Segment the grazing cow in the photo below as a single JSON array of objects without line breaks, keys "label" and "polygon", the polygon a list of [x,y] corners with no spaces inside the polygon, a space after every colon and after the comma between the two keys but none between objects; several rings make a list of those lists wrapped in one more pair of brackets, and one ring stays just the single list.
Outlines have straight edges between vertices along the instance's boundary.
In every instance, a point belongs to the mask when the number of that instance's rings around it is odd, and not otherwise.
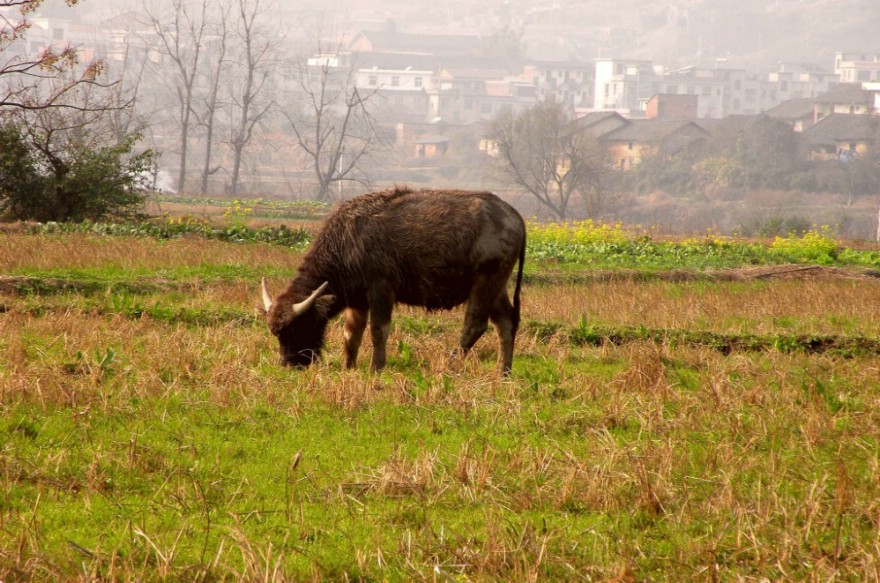
[{"label": "grazing cow", "polygon": [[[298,274],[285,291],[273,299],[262,279],[262,296],[270,331],[278,338],[282,365],[307,366],[319,357],[328,320],[344,310],[345,367],[354,368],[368,315],[373,346],[372,371],[384,367],[393,306],[398,302],[434,310],[447,309],[468,302],[460,342],[461,350],[466,353],[484,333],[491,319],[499,334],[501,370],[506,375],[511,369],[515,339],[520,317],[520,296],[526,240],[524,220],[515,209],[492,193],[442,190],[415,190],[399,188],[363,195],[340,205],[328,218],[300,264]],[[517,260],[519,264],[513,300],[508,299],[507,284]]]}]

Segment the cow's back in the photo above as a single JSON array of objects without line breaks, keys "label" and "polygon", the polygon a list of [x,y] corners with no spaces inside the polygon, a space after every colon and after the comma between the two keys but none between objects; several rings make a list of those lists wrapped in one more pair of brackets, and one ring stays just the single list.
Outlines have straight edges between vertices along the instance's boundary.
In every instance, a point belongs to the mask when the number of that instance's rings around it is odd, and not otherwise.
[{"label": "cow's back", "polygon": [[360,296],[367,287],[378,282],[389,282],[393,287],[398,301],[431,309],[449,308],[465,301],[476,277],[485,272],[510,271],[519,256],[525,235],[523,220],[512,207],[491,193],[437,190],[413,191],[398,189],[361,196],[340,206],[328,219],[307,259],[332,262],[351,297]]}]

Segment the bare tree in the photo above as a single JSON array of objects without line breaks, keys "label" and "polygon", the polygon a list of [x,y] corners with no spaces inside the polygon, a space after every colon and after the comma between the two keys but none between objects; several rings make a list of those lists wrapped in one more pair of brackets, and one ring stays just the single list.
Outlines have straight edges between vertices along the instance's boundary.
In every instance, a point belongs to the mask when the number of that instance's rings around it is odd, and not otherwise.
[{"label": "bare tree", "polygon": [[167,58],[171,66],[171,76],[165,79],[172,88],[176,103],[180,141],[179,170],[177,184],[178,191],[184,190],[187,171],[188,153],[188,146],[196,76],[198,72],[208,25],[209,0],[203,0],[192,9],[186,0],[169,0],[170,6],[164,3],[144,8],[157,45],[156,49]]},{"label": "bare tree", "polygon": [[365,184],[368,180],[361,163],[381,144],[379,128],[370,111],[371,102],[377,94],[377,89],[364,91],[356,87],[353,62],[343,67],[344,56],[338,46],[332,51],[323,50],[319,42],[317,54],[310,58],[301,55],[293,65],[299,92],[296,97],[302,106],[284,112],[298,144],[311,161],[318,185],[317,200],[331,199],[334,185],[349,181]]},{"label": "bare tree", "polygon": [[[118,135],[111,113],[131,108],[132,99],[116,90],[116,86],[84,85],[59,97],[58,87],[70,87],[72,82],[65,74],[31,92],[30,97],[36,103],[46,103],[48,94],[55,99],[52,107],[18,108],[6,113],[0,126],[8,142],[0,146],[0,157],[6,165],[12,164],[30,175],[27,188],[0,187],[0,208],[15,217],[42,220],[70,220],[95,219],[113,215],[127,215],[136,211],[143,203],[144,195],[138,188],[143,174],[151,166],[154,156],[151,150],[134,151],[141,134],[134,132]],[[17,154],[4,151],[7,145],[18,145]]]},{"label": "bare tree", "polygon": [[127,35],[122,46],[121,60],[116,65],[111,61],[108,70],[112,69],[113,74],[118,74],[117,82],[105,92],[111,102],[125,107],[112,107],[107,110],[105,121],[116,141],[122,141],[125,136],[132,134],[141,134],[147,131],[149,115],[143,111],[141,86],[146,72],[147,57],[144,51],[132,50],[131,35]]},{"label": "bare tree", "polygon": [[[92,105],[67,98],[82,87],[90,85],[106,86],[113,84],[103,82],[99,79],[105,68],[104,62],[98,59],[86,64],[80,63],[76,47],[68,43],[49,42],[36,54],[27,51],[25,40],[31,23],[26,17],[39,8],[43,0],[0,0],[0,8],[18,9],[18,16],[11,19],[7,12],[0,14],[0,110],[7,108],[34,110],[49,108],[76,108],[87,110]],[[78,0],[65,0],[69,6],[74,6]],[[72,74],[75,69],[79,74]]]},{"label": "bare tree", "polygon": [[572,124],[563,107],[554,101],[542,102],[519,114],[508,113],[495,118],[487,134],[494,147],[500,171],[505,180],[535,197],[537,201],[559,219],[568,218],[573,197],[581,197],[584,203],[584,210],[589,217],[597,214],[601,206],[601,177],[605,169],[604,155],[595,138],[586,132],[581,132]]},{"label": "bare tree", "polygon": [[208,59],[202,72],[205,93],[201,97],[200,102],[194,111],[198,124],[205,129],[205,140],[202,170],[200,176],[200,194],[207,194],[209,177],[220,169],[220,165],[212,166],[212,157],[218,108],[222,105],[219,98],[220,82],[223,77],[227,56],[227,47],[230,4],[224,3],[220,8],[219,20],[213,25],[209,43]]},{"label": "bare tree", "polygon": [[268,5],[262,0],[237,0],[236,7],[237,19],[235,31],[238,43],[230,63],[238,70],[230,73],[231,84],[231,113],[232,117],[228,142],[233,155],[229,194],[236,195],[239,188],[241,167],[245,150],[251,142],[255,132],[269,113],[273,103],[270,94],[270,73],[274,71],[278,61],[276,53],[281,38],[273,33],[273,28],[269,23]]}]

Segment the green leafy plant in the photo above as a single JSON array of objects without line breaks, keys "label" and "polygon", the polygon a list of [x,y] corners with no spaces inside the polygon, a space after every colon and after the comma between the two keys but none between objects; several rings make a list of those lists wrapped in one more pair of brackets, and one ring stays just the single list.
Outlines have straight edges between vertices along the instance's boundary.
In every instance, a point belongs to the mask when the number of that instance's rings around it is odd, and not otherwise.
[{"label": "green leafy plant", "polygon": [[809,262],[821,264],[833,264],[838,258],[840,247],[839,243],[833,238],[830,227],[824,225],[816,229],[812,229],[799,234],[792,233],[784,237],[776,236],[770,247],[773,251],[788,256],[792,261]]},{"label": "green leafy plant", "polygon": [[179,217],[169,217],[136,223],[97,223],[91,222],[69,223],[50,222],[29,226],[29,232],[46,234],[53,233],[85,233],[112,236],[147,237],[159,239],[169,239],[192,235],[234,243],[264,242],[289,247],[301,247],[307,245],[310,239],[308,232],[300,228],[292,229],[284,225],[253,228],[240,224],[216,226],[207,221],[186,215]]},{"label": "green leafy plant", "polygon": [[140,187],[140,177],[152,164],[154,153],[150,150],[135,152],[135,145],[142,137],[138,134],[129,134],[116,143],[96,146],[83,139],[72,139],[63,146],[51,146],[38,135],[29,132],[21,125],[8,123],[0,127],[0,177],[0,213],[10,218],[43,221],[79,221],[134,216],[144,203],[146,194]]}]

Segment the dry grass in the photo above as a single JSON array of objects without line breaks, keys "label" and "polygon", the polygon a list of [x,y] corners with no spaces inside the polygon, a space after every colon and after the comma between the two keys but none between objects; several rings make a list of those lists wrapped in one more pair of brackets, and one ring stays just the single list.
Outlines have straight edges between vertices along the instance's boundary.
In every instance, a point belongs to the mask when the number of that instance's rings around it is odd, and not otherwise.
[{"label": "dry grass", "polygon": [[733,333],[772,334],[782,332],[814,334],[858,334],[873,336],[880,334],[880,303],[875,301],[880,289],[880,280],[814,279],[737,282],[686,282],[680,283],[623,281],[576,286],[540,286],[529,289],[526,317],[544,321],[570,321],[573,314],[585,315],[591,323],[658,328],[678,328]]},{"label": "dry grass", "polygon": [[158,270],[169,266],[180,267],[211,265],[238,265],[271,266],[276,268],[281,265],[295,266],[297,255],[289,250],[276,246],[259,244],[235,245],[194,237],[163,241],[119,237],[111,238],[78,234],[68,234],[60,236],[34,236],[19,234],[0,234],[0,248],[11,249],[15,252],[0,254],[0,273],[7,274],[21,269],[38,270],[105,268]]},{"label": "dry grass", "polygon": [[[324,363],[299,373],[277,368],[272,339],[258,322],[182,323],[119,312],[111,294],[3,295],[0,329],[0,579],[78,580],[503,580],[871,580],[880,577],[880,403],[877,396],[880,359],[766,351],[725,355],[707,348],[649,342],[579,347],[558,336],[521,335],[512,380],[495,373],[496,340],[490,331],[467,359],[452,358],[462,311],[429,314],[403,307],[397,312],[388,370],[380,375],[341,369],[341,324],[333,322]],[[877,335],[874,283],[832,282],[629,283],[527,287],[524,318],[576,326],[582,316],[606,324],[774,333],[795,330]],[[147,292],[136,300],[209,311],[221,306],[250,315],[257,288],[244,278],[196,281],[173,271],[200,261],[257,265],[296,260],[293,255],[261,246],[237,246],[191,240],[162,243],[21,237],[22,252],[43,270],[118,265],[122,269],[162,269],[188,293]]]}]

